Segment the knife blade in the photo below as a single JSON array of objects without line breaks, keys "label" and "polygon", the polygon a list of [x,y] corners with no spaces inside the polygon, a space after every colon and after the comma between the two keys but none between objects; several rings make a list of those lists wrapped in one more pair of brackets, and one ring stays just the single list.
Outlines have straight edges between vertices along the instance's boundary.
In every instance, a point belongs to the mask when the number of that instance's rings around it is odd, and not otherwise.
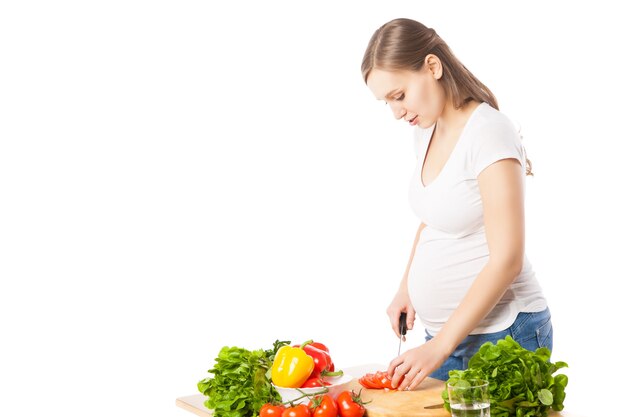
[{"label": "knife blade", "polygon": [[400,335],[400,340],[398,348],[398,357],[400,354],[402,342],[403,337],[406,335],[407,329],[407,325],[406,320],[407,316],[406,312],[401,312],[399,319],[399,329],[401,336]]}]

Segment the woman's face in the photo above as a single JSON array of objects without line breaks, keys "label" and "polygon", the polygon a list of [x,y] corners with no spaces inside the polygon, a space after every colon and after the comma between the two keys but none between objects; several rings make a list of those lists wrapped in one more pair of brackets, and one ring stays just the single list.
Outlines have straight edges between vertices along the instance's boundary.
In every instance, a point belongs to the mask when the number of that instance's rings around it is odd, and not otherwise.
[{"label": "woman's face", "polygon": [[367,84],[378,100],[384,100],[390,107],[396,119],[403,119],[413,126],[418,125],[423,128],[427,128],[433,125],[442,113],[444,105],[444,97],[443,90],[437,81],[439,75],[436,67],[431,67],[424,65],[421,71],[404,70],[400,71],[388,71],[374,68],[369,74]]}]

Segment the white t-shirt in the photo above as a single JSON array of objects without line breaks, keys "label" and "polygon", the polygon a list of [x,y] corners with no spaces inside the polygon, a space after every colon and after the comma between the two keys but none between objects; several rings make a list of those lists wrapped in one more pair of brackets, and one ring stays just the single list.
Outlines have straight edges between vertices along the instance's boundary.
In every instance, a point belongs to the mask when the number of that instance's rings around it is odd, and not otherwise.
[{"label": "white t-shirt", "polygon": [[[489,253],[484,226],[482,204],[477,177],[482,170],[496,161],[507,158],[515,158],[525,168],[525,156],[519,135],[508,117],[483,101],[471,114],[449,158],[437,177],[424,188],[421,178],[422,166],[435,124],[427,129],[415,127],[415,148],[417,155],[417,163],[410,186],[409,197],[410,203],[417,216],[426,226],[422,231],[411,264],[408,281],[408,288],[413,307],[427,331],[433,335],[439,331],[460,303],[470,287],[489,259]],[[471,334],[491,333],[506,329],[512,324],[519,312],[535,312],[545,309],[547,304],[528,258],[524,256],[523,269],[494,308]]]}]

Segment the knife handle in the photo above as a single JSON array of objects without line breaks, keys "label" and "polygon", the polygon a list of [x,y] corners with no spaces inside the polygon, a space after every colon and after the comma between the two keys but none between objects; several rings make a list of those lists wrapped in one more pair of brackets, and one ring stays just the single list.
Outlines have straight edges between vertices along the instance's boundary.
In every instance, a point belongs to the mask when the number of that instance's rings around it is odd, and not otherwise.
[{"label": "knife handle", "polygon": [[406,321],[407,317],[407,313],[405,312],[401,312],[399,319],[399,326],[400,334],[404,336],[407,332],[407,323]]}]

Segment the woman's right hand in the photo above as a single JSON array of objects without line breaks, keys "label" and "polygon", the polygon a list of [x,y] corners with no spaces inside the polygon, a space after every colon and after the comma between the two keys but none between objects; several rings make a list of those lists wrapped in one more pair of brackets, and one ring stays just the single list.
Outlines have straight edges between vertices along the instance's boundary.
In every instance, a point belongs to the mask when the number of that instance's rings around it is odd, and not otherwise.
[{"label": "woman's right hand", "polygon": [[415,311],[410,300],[407,289],[401,287],[398,291],[387,309],[387,314],[390,320],[391,326],[398,337],[401,337],[399,326],[399,322],[400,314],[403,312],[407,313],[407,329],[409,330],[413,329],[415,318]]}]

